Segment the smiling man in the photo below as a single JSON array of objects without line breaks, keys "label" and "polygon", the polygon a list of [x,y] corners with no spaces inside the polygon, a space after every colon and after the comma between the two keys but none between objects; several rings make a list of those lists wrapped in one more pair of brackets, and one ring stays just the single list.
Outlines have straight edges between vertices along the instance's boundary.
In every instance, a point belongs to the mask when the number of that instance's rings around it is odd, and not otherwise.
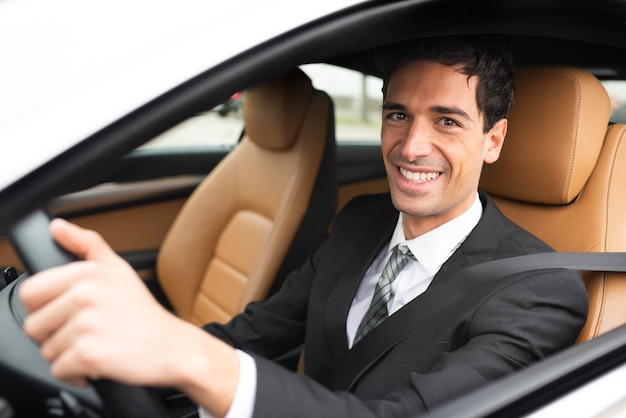
[{"label": "smiling man", "polygon": [[[207,324],[203,331],[171,315],[155,302],[134,272],[96,234],[56,219],[50,226],[56,241],[83,260],[38,274],[21,285],[20,294],[29,313],[24,325],[25,332],[41,344],[41,354],[52,363],[52,373],[75,384],[100,376],[132,384],[172,386],[186,392],[207,413],[237,417],[404,417],[419,414],[446,400],[527,365],[572,344],[586,320],[587,295],[579,273],[557,269],[465,282],[464,270],[481,262],[550,250],[548,246],[504,217],[488,196],[477,190],[482,166],[498,159],[507,129],[506,116],[513,98],[512,59],[498,40],[490,37],[430,39],[385,53],[382,149],[391,194],[357,197],[336,218],[330,236],[299,270],[290,275],[278,293],[263,303],[253,303],[226,325]],[[304,346],[304,375],[290,371],[272,361]]]},{"label": "smiling man", "polygon": [[387,87],[383,109],[382,138],[382,150],[393,203],[396,208],[404,214],[404,233],[408,239],[416,237],[457,217],[470,208],[475,199],[483,163],[492,163],[498,159],[507,129],[507,120],[503,118],[488,127],[476,101],[478,77],[467,78],[460,65],[448,66],[436,62],[419,60],[407,63],[395,71]]}]

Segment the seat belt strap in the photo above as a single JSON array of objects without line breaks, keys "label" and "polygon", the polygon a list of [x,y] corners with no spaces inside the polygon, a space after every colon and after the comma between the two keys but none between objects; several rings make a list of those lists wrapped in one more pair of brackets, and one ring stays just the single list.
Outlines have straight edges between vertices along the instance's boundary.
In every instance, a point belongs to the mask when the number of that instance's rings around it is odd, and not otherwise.
[{"label": "seat belt strap", "polygon": [[626,272],[626,252],[589,253],[581,252],[551,252],[547,253],[537,253],[495,260],[479,264],[466,269],[465,273],[472,275],[494,275],[501,277],[523,272],[556,268],[584,271]]}]

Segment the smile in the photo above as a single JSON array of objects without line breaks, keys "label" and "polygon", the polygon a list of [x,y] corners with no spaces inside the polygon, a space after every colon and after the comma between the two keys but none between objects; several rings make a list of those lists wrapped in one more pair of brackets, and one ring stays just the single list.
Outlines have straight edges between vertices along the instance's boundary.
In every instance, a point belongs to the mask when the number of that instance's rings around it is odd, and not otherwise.
[{"label": "smile", "polygon": [[414,182],[421,183],[433,180],[440,176],[440,172],[412,172],[400,167],[399,170],[402,176],[408,180]]}]

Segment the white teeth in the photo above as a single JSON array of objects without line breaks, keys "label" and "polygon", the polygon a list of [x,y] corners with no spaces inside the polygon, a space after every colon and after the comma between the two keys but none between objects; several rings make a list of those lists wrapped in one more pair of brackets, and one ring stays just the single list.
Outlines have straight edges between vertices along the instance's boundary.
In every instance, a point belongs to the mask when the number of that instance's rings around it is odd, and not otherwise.
[{"label": "white teeth", "polygon": [[432,180],[438,177],[441,174],[438,172],[412,172],[402,168],[400,168],[400,172],[403,177],[411,181],[420,183]]}]

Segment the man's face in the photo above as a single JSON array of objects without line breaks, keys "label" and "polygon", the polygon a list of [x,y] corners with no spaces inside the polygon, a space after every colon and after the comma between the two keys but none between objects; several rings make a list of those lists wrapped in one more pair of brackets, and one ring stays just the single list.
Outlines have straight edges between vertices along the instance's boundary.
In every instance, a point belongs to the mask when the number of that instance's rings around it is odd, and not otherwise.
[{"label": "man's face", "polygon": [[390,78],[383,106],[382,139],[382,151],[393,202],[396,208],[404,214],[404,224],[405,236],[409,239],[429,231],[461,214],[471,206],[477,190],[483,163],[492,163],[498,159],[508,123],[503,118],[487,133],[483,132],[483,116],[479,111],[476,100],[477,77],[470,78],[459,72],[457,67],[448,67],[434,62],[421,60],[409,62],[396,70]]}]

